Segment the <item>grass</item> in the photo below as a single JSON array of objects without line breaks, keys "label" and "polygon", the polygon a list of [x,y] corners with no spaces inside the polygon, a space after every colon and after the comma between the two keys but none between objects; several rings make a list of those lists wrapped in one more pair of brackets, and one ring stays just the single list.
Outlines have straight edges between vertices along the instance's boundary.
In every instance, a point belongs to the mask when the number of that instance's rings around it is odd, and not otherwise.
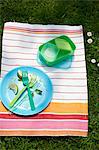
[{"label": "grass", "polygon": [[[99,100],[99,67],[97,67],[97,64],[92,64],[90,59],[95,58],[99,63],[99,42],[98,44],[99,38],[98,34],[99,22],[99,15],[98,11],[99,5],[99,1],[97,0],[92,1],[84,0],[80,1],[80,0],[29,0],[1,0],[0,3],[0,8],[1,6],[0,13],[0,27],[1,25],[0,35],[2,35],[2,31],[4,23],[4,22],[8,21],[27,22],[31,24],[37,23],[48,24],[72,24],[70,25],[78,24],[82,24],[84,27],[85,44],[86,50],[86,55],[88,83],[89,99],[89,134],[87,138],[79,137],[0,137],[0,150],[98,150],[99,148],[98,142],[99,138],[99,133],[98,135],[99,128],[99,124],[98,122],[99,118],[98,114],[99,110],[98,100]],[[88,43],[87,45],[87,38],[86,33],[87,31],[91,31],[93,35],[92,37],[93,39],[93,43],[89,45]],[[1,48],[0,46],[0,50],[1,52]]]}]

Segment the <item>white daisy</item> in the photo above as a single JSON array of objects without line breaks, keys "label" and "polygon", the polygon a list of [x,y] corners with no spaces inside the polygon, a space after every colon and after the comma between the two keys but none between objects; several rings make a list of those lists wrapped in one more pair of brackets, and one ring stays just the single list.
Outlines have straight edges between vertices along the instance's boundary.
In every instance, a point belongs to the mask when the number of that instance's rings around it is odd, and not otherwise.
[{"label": "white daisy", "polygon": [[92,64],[93,63],[96,63],[96,59],[91,59]]},{"label": "white daisy", "polygon": [[99,68],[99,63],[97,65]]},{"label": "white daisy", "polygon": [[87,36],[89,37],[92,36],[92,32],[87,32]]},{"label": "white daisy", "polygon": [[90,45],[93,41],[91,38],[87,40],[87,41]]}]

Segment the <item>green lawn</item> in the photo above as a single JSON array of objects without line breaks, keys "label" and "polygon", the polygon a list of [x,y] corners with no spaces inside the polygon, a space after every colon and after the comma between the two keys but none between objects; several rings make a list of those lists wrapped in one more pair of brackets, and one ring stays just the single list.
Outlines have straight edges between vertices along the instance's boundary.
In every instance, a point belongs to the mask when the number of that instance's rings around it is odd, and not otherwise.
[{"label": "green lawn", "polygon": [[[99,67],[97,67],[97,64],[92,64],[90,59],[95,58],[99,63],[99,36],[98,32],[99,26],[99,14],[98,10],[99,6],[99,1],[97,0],[91,1],[93,0],[81,0],[83,1],[75,0],[22,0],[0,0],[0,24],[1,28],[0,32],[2,36],[2,30],[4,22],[9,21],[27,22],[33,24],[33,23],[52,24],[82,24],[84,27],[85,44],[86,48],[86,56],[88,79],[89,101],[89,134],[87,138],[77,137],[0,137],[0,150],[98,150],[99,148],[98,142],[99,138],[99,133],[98,135],[99,127],[99,113],[98,115],[99,109],[98,101],[99,99]],[[93,35],[92,37],[93,39],[93,43],[91,44],[87,44],[87,38],[86,33],[87,31],[91,31]],[[0,53],[2,50],[1,45],[0,47]]]}]

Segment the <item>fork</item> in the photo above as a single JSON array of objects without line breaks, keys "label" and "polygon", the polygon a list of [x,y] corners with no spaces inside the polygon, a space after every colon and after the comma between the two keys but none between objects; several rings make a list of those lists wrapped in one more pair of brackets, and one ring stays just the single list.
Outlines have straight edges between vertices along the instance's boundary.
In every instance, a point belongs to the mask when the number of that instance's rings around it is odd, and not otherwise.
[{"label": "fork", "polygon": [[22,74],[22,79],[23,83],[26,87],[28,92],[29,102],[30,100],[30,106],[32,111],[35,110],[35,107],[33,99],[32,94],[30,90],[29,84],[28,73],[27,71],[23,71]]}]

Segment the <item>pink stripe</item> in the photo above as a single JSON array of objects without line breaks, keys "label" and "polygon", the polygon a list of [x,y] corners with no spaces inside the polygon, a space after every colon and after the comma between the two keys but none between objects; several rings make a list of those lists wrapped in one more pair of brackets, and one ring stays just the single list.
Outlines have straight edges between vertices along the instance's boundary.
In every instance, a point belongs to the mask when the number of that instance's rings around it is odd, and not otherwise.
[{"label": "pink stripe", "polygon": [[[71,67],[71,68],[85,68],[85,66],[77,66],[77,67]],[[35,65],[35,67],[42,68],[43,67],[46,68],[47,67],[42,65],[41,66]],[[50,66],[49,68],[51,68]],[[41,67],[42,66],[42,67]]]},{"label": "pink stripe", "polygon": [[[54,77],[49,77],[52,79],[64,79],[77,80],[86,80],[86,78],[70,78],[60,77],[62,78]],[[9,71],[2,69],[2,71],[9,72]]]},{"label": "pink stripe", "polygon": [[[78,31],[77,32],[69,32],[69,31],[29,31],[29,30],[23,30],[23,31],[20,28],[19,31],[16,32],[25,32],[25,33],[31,33],[31,34],[35,34],[36,33],[37,34],[38,33],[38,34],[59,34],[60,35],[60,34],[81,34],[82,32]],[[9,29],[9,30],[12,30],[12,31],[17,29]],[[6,30],[5,28],[4,30]],[[8,29],[7,30],[8,30]]]},{"label": "pink stripe", "polygon": [[[12,65],[2,63],[2,65],[9,66],[21,66],[23,65],[13,64],[15,65],[11,64]],[[8,72],[10,71],[6,70],[2,69],[2,71]]]},{"label": "pink stripe", "polygon": [[[47,68],[52,68],[47,66],[41,65],[42,66],[37,65],[35,65],[35,67],[42,68],[42,67]],[[79,66],[77,67],[70,67],[73,68],[85,68],[85,66]]]},{"label": "pink stripe", "polygon": [[[32,60],[38,60],[35,58],[31,58],[33,59],[28,58],[24,58],[20,57],[22,58],[18,58],[12,57],[14,58],[9,57],[11,58],[3,56],[2,57],[2,58],[7,59],[12,59],[16,60],[14,59],[23,60],[29,60],[27,61]],[[86,60],[82,60],[74,61],[73,59],[73,62],[82,62]],[[70,62],[72,61],[68,61],[66,62]],[[33,56],[33,55],[32,54],[32,56]]]},{"label": "pink stripe", "polygon": [[3,38],[3,40],[12,41],[16,41],[28,43],[34,43],[39,44],[43,44],[43,42],[36,42],[26,41],[18,39],[9,39]]},{"label": "pink stripe", "polygon": [[87,92],[78,92],[80,91],[76,92],[70,92],[58,91],[54,91],[54,93],[58,93],[71,94],[87,94]]},{"label": "pink stripe", "polygon": [[[42,66],[36,65],[34,66],[30,65],[33,67],[43,68],[41,67],[46,68],[50,68],[52,67],[41,65]],[[78,67],[70,67],[73,68],[85,68],[85,66],[80,66]],[[6,65],[9,66],[25,66],[23,65]],[[4,71],[3,68],[2,71]],[[20,58],[20,60],[21,60],[21,59]]]},{"label": "pink stripe", "polygon": [[[86,78],[56,78],[52,77],[51,79],[63,79],[76,80],[86,80]],[[2,70],[2,71],[8,73],[10,71],[3,69]],[[63,84],[59,85],[55,84],[54,86],[67,86],[65,85],[61,85]],[[87,85],[80,85],[77,87],[82,87]],[[74,86],[72,85],[66,85],[69,86]]]},{"label": "pink stripe", "polygon": [[64,98],[53,98],[53,100],[87,100],[82,98],[79,99],[75,98],[76,99],[72,98],[73,99],[69,98],[71,99],[67,98],[67,99],[63,97]]},{"label": "pink stripe", "polygon": [[88,128],[88,123],[84,121],[83,122],[79,121],[61,121],[63,120],[55,121],[57,120],[49,121],[34,121],[36,120],[28,121],[29,120],[25,121],[17,121],[19,120],[15,121],[11,121],[11,119],[9,120],[4,121],[6,120],[0,120],[0,129],[72,129],[87,130]]},{"label": "pink stripe", "polygon": [[[20,40],[10,39],[5,39],[3,40],[15,41],[23,42],[27,43],[31,43],[40,44],[44,44],[44,42],[33,42]],[[81,42],[75,42],[75,44],[79,44],[83,43],[83,41]]]},{"label": "pink stripe", "polygon": [[[86,85],[61,85],[63,84],[59,85],[54,84],[54,86],[58,86],[56,87],[60,86],[58,87],[63,86],[64,86],[68,88],[69,87],[73,87],[77,88],[81,87],[79,88],[84,87],[88,86]],[[7,74],[2,74],[1,78],[2,78]],[[74,92],[68,92],[68,94],[74,94]],[[67,94],[67,92],[56,92],[59,93],[63,93]],[[74,99],[77,100],[87,100],[85,99]],[[75,100],[73,99],[63,99],[66,100]],[[58,100],[60,99],[55,99],[54,97],[54,100]],[[79,93],[81,93],[80,91]],[[84,93],[86,93],[85,91]],[[75,94],[77,94],[76,92]]]},{"label": "pink stripe", "polygon": [[52,79],[65,79],[69,80],[67,79],[72,80],[86,80],[86,78],[64,78],[66,77],[62,78],[64,77],[59,78],[55,77],[49,77]]},{"label": "pink stripe", "polygon": [[[18,46],[16,46],[12,45],[14,46],[10,45],[5,45],[5,44],[2,46],[9,47],[14,47],[21,48],[25,49],[23,48],[28,49],[33,49],[31,50],[36,49],[37,50],[39,48],[36,48],[32,47],[34,48],[28,47]],[[76,49],[76,50],[80,50],[85,48],[81,48],[80,49]]]},{"label": "pink stripe", "polygon": [[11,58],[10,56],[10,58],[2,56],[2,58],[7,59],[11,59],[16,60],[14,59],[23,60],[29,60],[27,61],[32,60],[37,60],[33,58],[32,59],[28,58],[21,58],[23,57],[19,58],[13,58],[15,57]]},{"label": "pink stripe", "polygon": [[12,47],[21,48],[30,49],[34,50],[32,49],[38,49],[36,48],[27,47],[19,46],[13,46],[9,45],[11,46],[7,45],[3,45],[3,46],[8,47]]},{"label": "pink stripe", "polygon": [[61,86],[74,87],[86,87],[88,85],[65,85],[61,84],[61,85],[54,84],[54,86]]},{"label": "pink stripe", "polygon": [[[55,73],[62,73],[69,74],[74,73],[75,74],[79,74],[83,73],[86,74],[86,72],[52,72]],[[21,66],[23,65],[19,65],[15,64],[16,65],[9,65],[12,66]],[[8,72],[8,70],[2,69],[2,71]],[[5,64],[1,63],[3,64],[1,65],[7,65]],[[45,73],[49,73],[51,72],[47,72]]]},{"label": "pink stripe", "polygon": [[[53,35],[55,36],[49,35],[39,35],[41,36],[37,35],[29,35],[31,34],[28,35],[21,33],[22,34],[18,33],[11,33],[10,31],[10,33],[4,30],[5,35],[6,34],[10,34],[11,35],[12,34],[17,35],[24,36],[28,37],[26,36],[31,37],[39,37],[50,38],[54,38],[58,36]],[[78,38],[82,37],[82,35],[76,36],[71,36],[71,35],[68,37],[73,38]]]},{"label": "pink stripe", "polygon": [[24,27],[12,26],[5,26],[4,29],[17,29],[29,31],[34,32],[50,32],[48,31],[53,32],[67,32],[71,33],[80,32],[83,30],[81,29],[76,30],[78,29],[75,30],[71,30],[67,29],[69,30],[65,29],[33,29]]},{"label": "pink stripe", "polygon": [[[40,44],[44,44],[44,42],[36,42],[26,41],[18,39],[8,39],[4,38],[3,40],[13,41],[17,41],[21,42],[30,43]],[[75,44],[79,44],[84,42],[75,42]]]},{"label": "pink stripe", "polygon": [[[70,73],[79,74],[85,73],[86,75],[86,72],[56,72],[58,71],[52,73],[59,73],[59,74],[61,73],[72,74]],[[49,73],[51,72],[47,72],[45,73]]]},{"label": "pink stripe", "polygon": [[[49,77],[52,79],[65,79],[69,80],[67,79],[72,80],[86,80],[86,78],[61,78],[63,77],[59,78],[55,77]],[[6,71],[4,70],[2,69],[2,71]],[[8,70],[7,72],[9,72]]]},{"label": "pink stripe", "polygon": [[[36,55],[38,54],[31,52],[29,53],[25,52],[27,53],[21,52],[11,52],[3,50],[3,52],[7,53],[11,53],[14,54],[12,53],[17,54],[21,54],[32,55]],[[82,54],[72,55],[75,56],[84,56],[83,52]]]},{"label": "pink stripe", "polygon": [[[27,53],[21,52],[11,52],[3,50],[3,52],[8,53],[15,54],[19,54],[32,55],[38,55],[32,52],[29,53],[25,52]],[[83,54],[82,53],[82,55],[83,55]]]},{"label": "pink stripe", "polygon": [[[76,73],[82,74],[80,73],[87,73],[85,72],[60,72],[63,73],[67,73],[65,74],[70,73],[70,74],[73,73],[75,74]],[[9,70],[2,69],[2,71],[9,72]],[[23,66],[21,65],[13,65],[16,66]],[[61,73],[59,72],[52,72],[55,73]],[[47,72],[45,73],[49,73],[51,72]],[[10,66],[12,66],[11,64]]]}]

